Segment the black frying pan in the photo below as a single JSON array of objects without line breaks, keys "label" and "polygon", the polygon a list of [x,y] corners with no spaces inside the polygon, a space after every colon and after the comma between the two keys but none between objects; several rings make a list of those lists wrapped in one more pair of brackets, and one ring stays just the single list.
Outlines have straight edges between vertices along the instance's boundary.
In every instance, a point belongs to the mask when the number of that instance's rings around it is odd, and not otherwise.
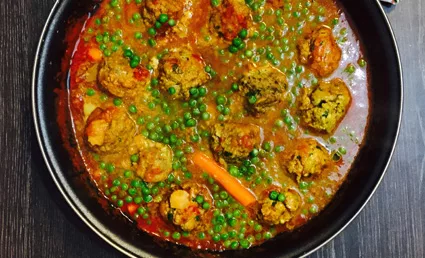
[{"label": "black frying pan", "polygon": [[[328,207],[318,216],[296,231],[281,234],[260,246],[246,250],[225,252],[220,255],[235,257],[264,257],[283,256],[290,257],[307,255],[331,240],[352,221],[365,205],[377,187],[385,172],[394,149],[400,125],[402,105],[402,80],[401,67],[396,44],[391,28],[379,3],[375,0],[340,0],[358,33],[360,39],[362,40],[371,75],[371,107],[370,124],[365,138],[366,143],[360,152],[346,181]],[[33,80],[33,111],[38,140],[46,163],[57,186],[68,203],[82,220],[103,239],[120,251],[130,256],[158,256],[162,257],[179,256],[209,256],[209,253],[191,250],[185,247],[159,241],[135,228],[130,222],[119,216],[112,216],[104,210],[97,200],[87,181],[81,180],[81,172],[75,170],[63,143],[57,121],[57,96],[53,91],[61,86],[57,78],[66,47],[64,40],[68,21],[86,14],[98,1],[80,0],[60,0],[55,5],[47,22],[41,38],[35,62]]]}]

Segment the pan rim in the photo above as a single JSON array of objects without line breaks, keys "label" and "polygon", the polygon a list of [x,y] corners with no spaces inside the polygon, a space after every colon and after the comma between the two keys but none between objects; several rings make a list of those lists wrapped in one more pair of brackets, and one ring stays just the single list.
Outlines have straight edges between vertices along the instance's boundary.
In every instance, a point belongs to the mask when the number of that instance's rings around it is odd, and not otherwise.
[{"label": "pan rim", "polygon": [[[137,257],[142,254],[146,257],[154,257],[143,250],[139,249],[137,254],[132,251],[130,246],[125,246],[123,242],[118,242],[105,234],[99,227],[100,223],[93,221],[96,219],[87,217],[82,210],[81,206],[78,206],[72,198],[70,193],[63,184],[62,180],[51,163],[51,158],[48,154],[47,148],[42,138],[41,123],[39,113],[37,90],[39,86],[37,80],[39,71],[41,67],[40,62],[40,54],[45,43],[45,39],[52,20],[62,1],[56,0],[43,28],[38,44],[33,66],[32,82],[31,95],[33,120],[38,144],[45,163],[56,186],[68,204],[84,223],[103,240],[122,253],[130,257]],[[369,202],[381,183],[387,171],[395,151],[397,145],[401,127],[403,111],[404,93],[404,87],[402,67],[398,46],[392,27],[379,0],[373,1],[381,15],[391,35],[391,43],[394,47],[397,63],[400,81],[396,83],[400,86],[399,112],[397,126],[393,143],[387,160],[383,170],[377,182],[362,205],[358,209],[347,222],[343,223],[333,234],[324,241],[301,254],[300,257],[305,257],[311,254],[321,248],[332,240],[344,230],[347,226],[353,222]]]}]

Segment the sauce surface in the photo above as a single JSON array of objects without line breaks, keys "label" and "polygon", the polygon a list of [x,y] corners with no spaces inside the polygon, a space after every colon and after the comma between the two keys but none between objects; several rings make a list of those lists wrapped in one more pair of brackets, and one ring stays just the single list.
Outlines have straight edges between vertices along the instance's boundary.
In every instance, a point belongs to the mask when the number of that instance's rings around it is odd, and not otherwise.
[{"label": "sauce surface", "polygon": [[260,244],[279,233],[300,227],[321,211],[330,202],[344,180],[361,146],[367,124],[369,109],[367,64],[362,55],[360,44],[341,9],[333,0],[304,1],[294,0],[247,1],[233,0],[111,0],[102,2],[97,10],[88,16],[81,30],[69,31],[69,39],[79,35],[69,66],[69,103],[74,135],[86,170],[104,198],[130,220],[135,221],[140,229],[160,238],[197,249],[223,250],[228,249],[243,249]]}]

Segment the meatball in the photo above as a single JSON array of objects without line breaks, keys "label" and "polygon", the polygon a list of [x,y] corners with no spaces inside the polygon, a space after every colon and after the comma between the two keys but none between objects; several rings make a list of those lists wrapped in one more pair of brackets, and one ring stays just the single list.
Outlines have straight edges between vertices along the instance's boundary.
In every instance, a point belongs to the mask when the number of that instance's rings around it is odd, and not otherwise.
[{"label": "meatball", "polygon": [[283,202],[274,201],[269,199],[270,198],[266,198],[261,204],[261,215],[264,221],[265,222],[272,225],[284,224],[291,219],[291,215],[289,211],[286,207]]},{"label": "meatball", "polygon": [[260,203],[260,218],[266,223],[271,225],[275,225],[284,224],[290,220],[294,216],[293,212],[297,211],[301,205],[301,198],[299,194],[295,190],[289,189],[284,192],[282,191],[283,197],[284,195],[283,201],[279,200],[273,200],[269,198],[269,196],[265,197]]},{"label": "meatball", "polygon": [[224,124],[217,124],[213,127],[212,134],[212,140],[211,147],[218,160],[221,158],[228,162],[236,162],[241,161],[249,156],[250,152],[255,148],[260,148],[263,138],[263,133],[261,128],[252,124],[246,124],[229,122]]},{"label": "meatball", "polygon": [[266,2],[272,6],[272,7],[276,9],[281,8],[285,7],[284,6],[284,1],[280,0],[267,0]]},{"label": "meatball", "polygon": [[190,1],[186,0],[145,0],[143,6],[142,11],[142,15],[145,22],[148,26],[152,26],[158,19],[161,14],[168,14],[169,19],[173,19],[177,21],[182,17],[185,10],[189,5]]},{"label": "meatball", "polygon": [[137,175],[141,177],[144,181],[152,183],[159,182],[167,179],[169,175],[172,171],[172,167],[173,155],[171,148],[167,145],[150,140],[141,135],[137,135],[133,141],[136,146],[138,150],[139,158],[136,171]]},{"label": "meatball", "polygon": [[284,94],[288,84],[285,74],[269,65],[261,67],[256,67],[249,70],[240,81],[241,89],[242,93],[246,95],[246,107],[252,114],[256,115],[265,113],[278,104],[284,99]]},{"label": "meatball", "polygon": [[329,167],[330,161],[330,156],[326,149],[319,143],[315,139],[311,138],[295,139],[293,144],[287,148],[285,150],[282,155],[282,166],[286,168],[287,172],[291,174],[295,174],[298,182],[303,177],[307,177],[311,175],[319,174]]},{"label": "meatball", "polygon": [[315,89],[308,89],[306,88],[302,89],[298,98],[298,111],[303,125],[318,132],[325,133],[330,133],[334,131],[347,112],[351,101],[351,96],[349,90],[344,82],[339,79],[333,79],[332,81],[328,82],[321,81]]},{"label": "meatball", "polygon": [[98,80],[101,86],[114,96],[121,97],[128,96],[133,98],[142,87],[146,86],[148,79],[150,75],[149,71],[141,67],[137,67],[136,69],[131,69],[129,62],[126,58],[119,54],[115,54],[110,57],[105,59],[101,65],[98,75]]},{"label": "meatball", "polygon": [[199,86],[206,83],[211,78],[205,71],[205,66],[200,55],[194,54],[186,48],[172,51],[169,55],[162,58],[159,63],[159,74],[158,78],[160,83],[160,87],[167,92],[172,86],[175,90],[172,95],[174,99],[189,99],[190,95],[189,91],[191,88]]},{"label": "meatball", "polygon": [[[160,215],[166,220],[171,222],[185,231],[191,231],[197,229],[201,229],[206,226],[205,215],[207,212],[208,208],[212,203],[211,195],[206,187],[196,184],[190,184],[183,186],[183,189],[173,191],[168,199],[160,203]],[[203,203],[195,201],[197,197],[201,199]],[[208,205],[204,204],[208,202]]]},{"label": "meatball", "polygon": [[248,8],[243,0],[223,0],[221,4],[217,7],[213,8],[210,16],[211,32],[216,33],[221,37],[222,37],[226,40],[230,41],[234,39],[242,29],[246,29],[248,26],[249,9]]},{"label": "meatball", "polygon": [[326,77],[330,75],[338,68],[341,57],[342,52],[340,48],[337,44],[333,36],[332,31],[328,26],[322,26],[300,41],[299,45],[298,45],[300,61],[301,63],[309,65],[312,70],[319,76]]},{"label": "meatball", "polygon": [[121,151],[127,147],[136,133],[136,126],[133,120],[129,116],[124,109],[111,107],[104,110],[97,108],[92,112],[88,118],[85,130],[85,137],[90,148],[96,152],[101,153],[113,153]]}]

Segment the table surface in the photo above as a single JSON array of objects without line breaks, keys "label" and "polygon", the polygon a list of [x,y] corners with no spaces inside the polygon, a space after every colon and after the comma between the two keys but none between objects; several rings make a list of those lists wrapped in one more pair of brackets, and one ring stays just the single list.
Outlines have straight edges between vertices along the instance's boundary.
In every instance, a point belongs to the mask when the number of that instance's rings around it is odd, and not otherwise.
[{"label": "table surface", "polygon": [[[2,153],[0,161],[0,257],[121,257],[121,255],[101,240],[84,225],[64,202],[49,176],[41,156],[36,139],[32,121],[30,88],[33,60],[39,35],[51,8],[55,0],[1,0],[0,5],[0,145]],[[340,234],[332,241],[315,253],[310,257],[425,257],[425,185],[423,180],[425,171],[425,51],[425,39],[425,0],[404,0],[397,7],[385,8],[393,26],[399,45],[403,65],[405,88],[405,100],[403,120],[399,142],[387,173],[380,187],[360,215]]]}]

